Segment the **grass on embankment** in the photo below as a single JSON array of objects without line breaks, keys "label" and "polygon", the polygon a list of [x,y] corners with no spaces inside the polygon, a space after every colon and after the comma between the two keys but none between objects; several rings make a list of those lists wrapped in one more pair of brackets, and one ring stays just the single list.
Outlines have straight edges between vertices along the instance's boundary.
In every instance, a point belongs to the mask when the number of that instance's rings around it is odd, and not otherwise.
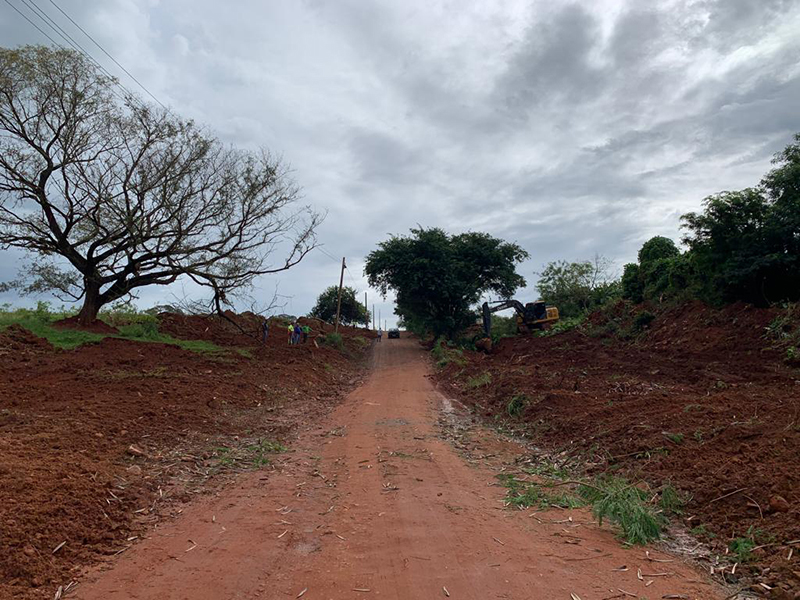
[{"label": "grass on embankment", "polygon": [[227,350],[210,342],[199,340],[183,340],[158,332],[158,320],[154,315],[126,310],[122,311],[118,310],[106,311],[100,314],[100,320],[116,328],[119,334],[106,334],[53,326],[55,322],[75,315],[75,313],[64,310],[52,310],[47,303],[39,303],[36,309],[12,309],[7,305],[0,309],[0,332],[13,324],[20,326],[37,336],[45,339],[56,348],[70,350],[88,343],[96,343],[108,337],[146,343],[159,343],[173,345],[194,352],[204,354],[223,354]]}]

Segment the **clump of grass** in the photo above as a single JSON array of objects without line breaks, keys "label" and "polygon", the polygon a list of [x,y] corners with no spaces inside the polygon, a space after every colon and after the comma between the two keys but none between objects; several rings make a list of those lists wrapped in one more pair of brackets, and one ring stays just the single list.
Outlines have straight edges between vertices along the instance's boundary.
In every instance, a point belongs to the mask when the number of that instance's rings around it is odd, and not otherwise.
[{"label": "clump of grass", "polygon": [[660,537],[662,528],[665,523],[665,517],[657,512],[653,505],[648,502],[648,495],[642,490],[622,478],[614,477],[598,478],[592,485],[581,485],[578,490],[581,497],[592,505],[593,513],[600,523],[606,518],[620,528],[621,535],[628,544],[634,545],[645,544]]},{"label": "clump of grass", "polygon": [[529,402],[528,397],[524,394],[515,394],[509,401],[506,407],[506,411],[509,417],[516,418],[520,416]]},{"label": "clump of grass", "polygon": [[548,491],[546,485],[532,482],[524,482],[520,481],[510,474],[499,474],[498,478],[508,489],[506,500],[508,505],[520,508],[535,506],[544,509],[549,507],[576,508],[583,506],[585,502],[578,497],[565,491],[555,494]]},{"label": "clump of grass", "polygon": [[485,386],[489,385],[492,381],[492,376],[490,372],[486,371],[480,375],[473,377],[469,378],[466,383],[466,387],[470,389],[474,389]]},{"label": "clump of grass", "polygon": [[690,403],[683,407],[683,412],[686,413],[694,411],[699,411],[703,410],[703,406],[700,404],[694,403]]},{"label": "clump of grass", "polygon": [[679,446],[684,440],[685,436],[683,433],[679,433],[663,432],[663,435],[668,439]]},{"label": "clump of grass", "polygon": [[463,358],[463,349],[451,347],[450,343],[442,338],[436,340],[431,353],[439,368],[444,368],[452,363],[463,366],[467,363]]},{"label": "clump of grass", "polygon": [[698,526],[691,529],[690,533],[696,537],[712,539],[717,536],[712,532],[708,531],[704,524]]},{"label": "clump of grass", "polygon": [[654,314],[648,311],[639,311],[635,316],[633,320],[632,327],[632,331],[635,333],[639,333],[648,327],[656,318]]},{"label": "clump of grass", "polygon": [[339,350],[342,350],[344,346],[342,335],[336,332],[330,332],[321,337],[320,339],[324,344],[335,348]]},{"label": "clump of grass", "polygon": [[756,544],[755,540],[748,533],[748,537],[738,537],[731,540],[728,547],[731,553],[735,556],[737,561],[742,563],[752,561],[752,550],[755,548]]},{"label": "clump of grass", "polygon": [[684,505],[686,504],[685,498],[681,496],[677,489],[670,484],[666,484],[661,491],[659,501],[659,505],[665,514],[678,515],[682,514]]}]

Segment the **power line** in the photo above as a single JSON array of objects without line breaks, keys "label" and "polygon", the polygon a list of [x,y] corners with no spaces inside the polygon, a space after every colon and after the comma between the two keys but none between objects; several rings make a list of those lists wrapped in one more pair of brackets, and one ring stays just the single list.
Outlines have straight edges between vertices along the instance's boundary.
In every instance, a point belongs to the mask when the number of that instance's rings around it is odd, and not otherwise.
[{"label": "power line", "polygon": [[[78,53],[84,56],[103,72],[130,97],[133,97],[132,93],[123,85],[107,70],[73,40],[69,34],[65,31],[31,0],[21,0],[24,6],[36,17],[59,36]],[[56,46],[60,48],[66,49],[66,47],[56,41],[46,33],[35,23],[7,0],[4,0],[18,13],[39,31],[44,35]],[[121,101],[125,99],[111,90],[114,95]]]},{"label": "power line", "polygon": [[8,5],[27,21],[43,35],[53,43],[57,48],[62,46],[52,38],[27,16],[23,13],[15,6],[11,4],[10,0],[4,0]]},{"label": "power line", "polygon": [[[113,75],[106,69],[56,22],[43,10],[36,4],[35,0],[20,0],[23,4],[45,23],[46,25],[52,29],[74,49],[88,58],[107,75],[113,79]],[[131,93],[121,84],[119,84],[126,92]]]},{"label": "power line", "polygon": [[87,37],[109,58],[140,87],[163,108],[168,108],[133,75],[121,64],[102,46],[58,5],[53,0],[49,0],[52,5],[60,12],[76,27]]}]

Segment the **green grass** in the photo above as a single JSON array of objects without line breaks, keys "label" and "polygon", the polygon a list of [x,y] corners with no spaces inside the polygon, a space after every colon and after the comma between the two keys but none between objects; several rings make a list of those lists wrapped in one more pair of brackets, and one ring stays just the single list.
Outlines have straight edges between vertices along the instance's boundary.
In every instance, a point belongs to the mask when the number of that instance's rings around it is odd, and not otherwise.
[{"label": "green grass", "polygon": [[675,444],[680,445],[684,440],[685,435],[682,433],[677,433],[663,432],[664,436]]},{"label": "green grass", "polygon": [[343,339],[341,334],[334,332],[330,332],[325,335],[320,337],[320,341],[324,344],[335,348],[341,351],[344,347]]},{"label": "green grass", "polygon": [[509,417],[516,418],[520,416],[529,402],[528,397],[524,394],[516,394],[507,402],[506,410]]},{"label": "green grass", "polygon": [[462,366],[466,364],[466,361],[463,357],[463,350],[459,348],[454,348],[441,337],[435,343],[431,353],[439,368],[444,368],[451,363]]},{"label": "green grass", "polygon": [[573,508],[584,506],[585,502],[580,498],[566,491],[555,493],[549,491],[546,485],[537,483],[520,481],[510,474],[501,474],[496,477],[509,489],[505,501],[511,506],[522,508],[536,506],[542,509],[546,509],[550,507]]},{"label": "green grass", "polygon": [[755,539],[751,534],[752,527],[751,526],[746,537],[738,537],[731,540],[728,547],[731,553],[735,556],[737,561],[742,563],[750,561],[753,557],[752,552],[756,545]]},{"label": "green grass", "polygon": [[112,326],[116,327],[119,333],[111,335],[64,328],[53,327],[55,322],[74,315],[74,313],[63,309],[53,311],[47,303],[39,303],[36,309],[18,309],[12,310],[7,306],[0,308],[0,331],[12,325],[22,326],[36,336],[46,339],[52,346],[65,350],[71,350],[85,344],[96,343],[108,337],[146,343],[160,343],[176,346],[199,354],[216,355],[226,353],[225,349],[210,342],[199,340],[183,340],[158,332],[158,320],[151,315],[126,311],[122,313],[106,312],[101,314],[101,320]]},{"label": "green grass", "polygon": [[473,389],[486,386],[492,382],[492,378],[491,373],[487,371],[477,376],[469,378],[466,383],[466,388]]},{"label": "green grass", "polygon": [[613,477],[597,478],[592,484],[579,486],[579,495],[592,505],[593,513],[601,525],[604,519],[608,519],[620,529],[621,536],[629,545],[639,545],[660,538],[662,528],[666,522],[666,518],[650,503],[648,494],[623,478]]},{"label": "green grass", "polygon": [[683,513],[683,508],[686,504],[686,500],[671,484],[667,484],[662,488],[659,499],[659,505],[665,514],[674,515],[679,515]]}]

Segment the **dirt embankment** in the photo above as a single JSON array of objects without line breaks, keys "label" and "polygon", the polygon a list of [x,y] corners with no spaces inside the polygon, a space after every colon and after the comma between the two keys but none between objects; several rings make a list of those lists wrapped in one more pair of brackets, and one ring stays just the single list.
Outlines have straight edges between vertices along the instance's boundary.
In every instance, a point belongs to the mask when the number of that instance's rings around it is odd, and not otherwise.
[{"label": "dirt embankment", "polygon": [[12,327],[0,333],[0,357],[3,367],[0,377],[0,598],[52,598],[54,587],[68,584],[79,567],[125,550],[135,539],[202,489],[202,485],[233,469],[270,465],[270,455],[289,441],[298,425],[323,415],[357,379],[361,357],[367,345],[362,331],[342,327],[344,351],[310,342],[290,347],[284,330],[274,327],[266,345],[218,319],[164,315],[162,332],[184,339],[206,339],[223,347],[223,353],[200,354],[165,344],[133,342],[110,338],[69,351],[58,350],[21,328]]},{"label": "dirt embankment", "polygon": [[[527,336],[505,339],[497,344],[492,355],[465,353],[462,364],[451,363],[437,375],[443,386],[489,418],[501,420],[549,450],[564,451],[591,474],[617,472],[658,485],[670,482],[689,498],[683,515],[689,529],[724,555],[737,537],[753,557],[727,579],[746,573],[771,587],[781,585],[800,595],[800,545],[788,544],[800,537],[800,370],[784,362],[785,350],[773,348],[764,331],[778,313],[740,305],[717,311],[695,304],[662,312],[638,337],[625,341],[607,333],[634,315],[621,305],[616,315],[594,316],[587,329],[546,337]],[[509,417],[509,404],[515,398],[520,415]]]}]

